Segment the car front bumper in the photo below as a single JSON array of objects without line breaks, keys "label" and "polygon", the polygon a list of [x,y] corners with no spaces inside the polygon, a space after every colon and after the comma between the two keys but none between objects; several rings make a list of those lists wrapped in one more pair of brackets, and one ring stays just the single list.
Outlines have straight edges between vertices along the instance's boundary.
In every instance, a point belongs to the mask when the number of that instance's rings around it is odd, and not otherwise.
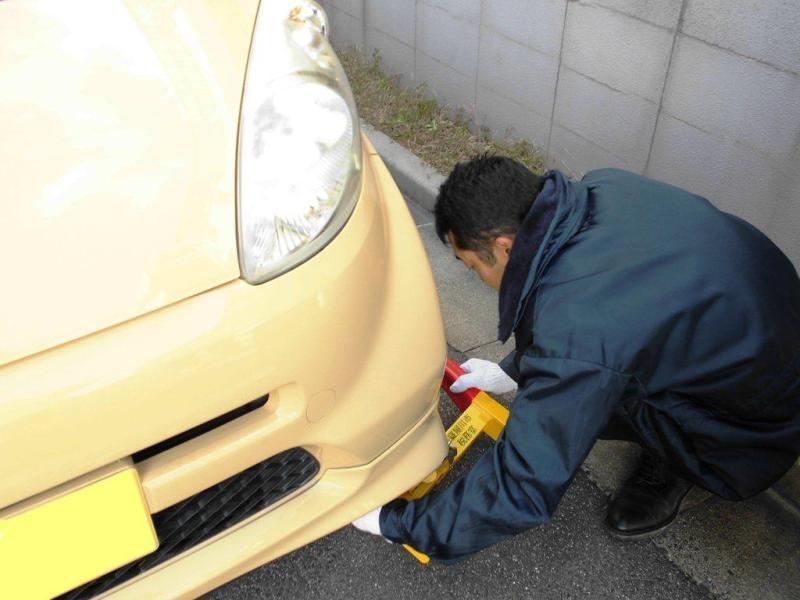
[{"label": "car front bumper", "polygon": [[164,598],[195,598],[269,561],[277,558],[336,530],[413,487],[423,476],[437,467],[447,452],[438,411],[434,407],[409,433],[375,460],[360,467],[328,470],[309,487],[259,515],[232,528],[216,538],[113,590],[106,597],[117,599]]},{"label": "car front bumper", "polygon": [[194,596],[335,529],[408,489],[434,469],[446,454],[446,442],[435,406],[445,358],[445,343],[437,296],[426,255],[404,202],[380,158],[365,139],[364,178],[359,203],[345,228],[322,252],[280,278],[255,288],[238,279],[150,314],[0,368],[0,388],[9,391],[0,402],[0,508],[0,516],[14,513],[29,504],[46,502],[55,488],[91,484],[93,472],[268,393],[268,404],[218,428],[135,464],[151,514],[162,510],[289,448],[300,447],[312,454],[320,464],[319,477],[281,502],[112,591],[124,597]]}]

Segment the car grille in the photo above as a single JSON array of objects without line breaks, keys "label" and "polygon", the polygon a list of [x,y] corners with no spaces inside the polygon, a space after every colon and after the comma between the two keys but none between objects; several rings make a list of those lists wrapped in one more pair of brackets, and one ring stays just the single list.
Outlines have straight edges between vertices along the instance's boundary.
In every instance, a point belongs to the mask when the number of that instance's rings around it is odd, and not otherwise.
[{"label": "car grille", "polygon": [[173,506],[153,515],[153,521],[159,540],[159,548],[154,552],[69,592],[59,597],[70,600],[88,598],[98,595],[174,557],[220,533],[271,505],[310,481],[319,472],[319,464],[313,456],[301,448],[293,448],[249,468]]}]

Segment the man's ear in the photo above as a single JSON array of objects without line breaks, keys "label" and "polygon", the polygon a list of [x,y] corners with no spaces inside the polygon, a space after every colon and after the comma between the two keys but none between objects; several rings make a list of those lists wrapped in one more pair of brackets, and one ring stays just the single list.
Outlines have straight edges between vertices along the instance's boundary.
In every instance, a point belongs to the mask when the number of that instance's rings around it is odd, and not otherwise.
[{"label": "man's ear", "polygon": [[514,237],[512,236],[505,235],[496,237],[493,243],[494,247],[504,255],[509,255],[514,241]]}]

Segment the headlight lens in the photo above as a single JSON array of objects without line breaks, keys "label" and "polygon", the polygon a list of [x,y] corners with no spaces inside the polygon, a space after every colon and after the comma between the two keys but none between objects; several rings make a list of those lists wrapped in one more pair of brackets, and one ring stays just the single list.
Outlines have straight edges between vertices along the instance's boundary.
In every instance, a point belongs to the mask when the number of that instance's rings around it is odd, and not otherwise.
[{"label": "headlight lens", "polygon": [[308,45],[311,50],[299,46],[293,62],[303,68],[264,83],[264,75],[269,69],[255,72],[268,57],[259,55],[259,46],[254,42],[249,64],[240,124],[238,212],[240,266],[244,279],[253,284],[262,283],[296,266],[320,250],[340,231],[353,209],[360,185],[361,156],[358,122],[349,88],[337,60],[326,39],[313,30],[302,31],[303,35],[297,35],[297,24],[291,24],[284,41],[291,46]]}]

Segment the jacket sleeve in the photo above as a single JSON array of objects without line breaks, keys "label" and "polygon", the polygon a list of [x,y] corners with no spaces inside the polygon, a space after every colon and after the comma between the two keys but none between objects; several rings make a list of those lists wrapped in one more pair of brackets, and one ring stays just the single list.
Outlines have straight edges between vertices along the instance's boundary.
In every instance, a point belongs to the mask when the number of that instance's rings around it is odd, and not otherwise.
[{"label": "jacket sleeve", "polygon": [[499,365],[504,372],[512,379],[518,382],[519,378],[519,374],[516,368],[515,362],[516,358],[516,350],[512,350],[507,356],[500,361]]},{"label": "jacket sleeve", "polygon": [[407,503],[398,501],[384,507],[380,516],[381,533],[390,540],[410,544],[434,558],[447,562],[455,562],[483,548],[549,520],[566,489],[620,400],[628,377],[593,363],[556,358],[529,357],[525,355],[520,364],[520,386],[507,426],[495,444],[478,461],[469,472],[440,493]]}]

